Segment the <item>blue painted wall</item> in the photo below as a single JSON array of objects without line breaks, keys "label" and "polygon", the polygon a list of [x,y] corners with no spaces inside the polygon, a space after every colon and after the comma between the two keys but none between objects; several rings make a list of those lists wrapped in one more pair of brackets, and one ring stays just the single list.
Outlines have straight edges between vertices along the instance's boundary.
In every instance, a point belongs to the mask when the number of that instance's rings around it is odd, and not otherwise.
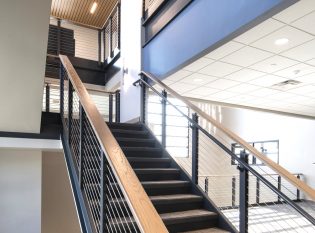
[{"label": "blue painted wall", "polygon": [[160,78],[171,72],[179,68],[186,62],[209,48],[219,42],[226,38],[243,26],[251,22],[258,17],[273,9],[279,9],[292,4],[293,0],[194,0],[189,6],[147,45],[143,49],[143,69],[154,74]]}]

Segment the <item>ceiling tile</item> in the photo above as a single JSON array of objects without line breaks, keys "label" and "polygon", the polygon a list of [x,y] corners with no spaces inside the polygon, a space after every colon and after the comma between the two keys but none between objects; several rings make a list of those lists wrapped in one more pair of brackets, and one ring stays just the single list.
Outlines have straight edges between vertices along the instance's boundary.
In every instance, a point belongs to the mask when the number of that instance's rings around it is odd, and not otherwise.
[{"label": "ceiling tile", "polygon": [[230,64],[225,63],[217,61],[200,70],[199,73],[217,77],[222,77],[232,73],[241,69],[241,67]]},{"label": "ceiling tile", "polygon": [[225,56],[243,47],[244,47],[244,45],[233,41],[231,41],[225,44],[213,51],[206,55],[205,57],[217,60],[220,59]]},{"label": "ceiling tile", "polygon": [[249,82],[249,83],[263,87],[270,87],[275,84],[285,81],[287,79],[278,76],[272,75],[266,75],[259,78],[253,80]]},{"label": "ceiling tile", "polygon": [[208,96],[207,95],[207,99],[218,100],[222,100],[230,98],[239,94],[225,91],[221,91],[216,93],[215,93]]},{"label": "ceiling tile", "polygon": [[242,93],[247,94],[249,92],[259,89],[259,87],[253,85],[242,83],[242,84],[235,86],[231,88],[227,89],[227,91],[229,91],[237,93]]},{"label": "ceiling tile", "polygon": [[253,99],[254,99],[256,98],[248,95],[238,95],[236,96],[235,96],[231,98],[225,100],[226,102],[240,105],[244,104],[251,101]]},{"label": "ceiling tile", "polygon": [[268,58],[251,66],[250,67],[250,68],[264,72],[268,73],[272,73],[279,70],[289,67],[298,63],[298,62],[295,61],[284,57],[278,56],[277,55],[270,58]]},{"label": "ceiling tile", "polygon": [[262,51],[262,50],[247,46],[243,48],[221,59],[222,61],[241,66],[245,67],[249,66],[253,64],[269,57],[273,55],[272,54],[268,52]]},{"label": "ceiling tile", "polygon": [[167,85],[170,85],[174,83],[174,81],[166,79],[162,80],[163,83]]},{"label": "ceiling tile", "polygon": [[279,93],[279,91],[267,88],[261,88],[252,92],[249,92],[248,94],[253,96],[260,97],[265,97]]},{"label": "ceiling tile", "polygon": [[314,9],[315,11],[315,4],[314,0],[302,0],[294,4],[288,8],[274,16],[272,17],[286,23],[290,23],[313,11]]},{"label": "ceiling tile", "polygon": [[203,85],[207,83],[211,82],[219,78],[207,75],[196,73],[194,73],[186,77],[179,81],[181,82],[189,84],[198,85]]},{"label": "ceiling tile", "polygon": [[205,87],[199,87],[197,88],[192,90],[187,93],[189,94],[193,94],[191,95],[196,94],[202,96],[209,96],[209,95],[214,93],[219,92],[219,90],[211,88]]},{"label": "ceiling tile", "polygon": [[197,87],[198,86],[194,85],[183,83],[178,82],[176,83],[175,83],[169,86],[177,92],[179,92],[181,95],[181,93],[189,91]]},{"label": "ceiling tile", "polygon": [[306,62],[306,63],[310,65],[315,66],[315,59],[312,59]]},{"label": "ceiling tile", "polygon": [[315,104],[315,100],[312,99],[312,98],[300,95],[295,95],[295,96],[291,98],[287,98],[286,101],[286,102],[291,103],[302,103],[307,105],[307,103],[311,103],[309,102],[314,101],[313,103]]},{"label": "ceiling tile", "polygon": [[280,71],[276,72],[275,73],[275,74],[283,77],[295,79],[297,77],[303,76],[308,74],[313,73],[315,72],[315,67],[308,65],[300,63],[300,64],[295,65]]},{"label": "ceiling tile", "polygon": [[293,98],[297,96],[296,95],[291,93],[286,92],[282,92],[283,91],[279,92],[279,93],[268,96],[268,99],[276,100],[280,101],[284,101],[289,98]]},{"label": "ceiling tile", "polygon": [[196,72],[201,69],[205,67],[213,62],[214,62],[214,60],[207,58],[201,58],[199,59],[187,66],[182,69],[188,71],[192,72]]},{"label": "ceiling tile", "polygon": [[315,28],[314,24],[315,20],[315,11],[311,12],[313,13],[308,14],[292,23],[292,25],[296,27],[312,34],[315,35]]},{"label": "ceiling tile", "polygon": [[231,87],[235,86],[239,84],[239,82],[231,81],[233,80],[224,79],[220,78],[213,82],[211,82],[205,85],[205,86],[218,89],[223,90],[224,90]]},{"label": "ceiling tile", "polygon": [[183,70],[179,70],[179,71],[166,78],[168,80],[175,81],[173,82],[178,81],[192,74],[192,72],[187,71]]},{"label": "ceiling tile", "polygon": [[306,85],[301,87],[300,87],[289,90],[289,92],[302,95],[308,95],[308,94],[313,92],[314,94],[315,92],[315,85]]},{"label": "ceiling tile", "polygon": [[[304,43],[310,40],[314,39],[314,37],[300,30],[294,28],[290,26],[286,26],[282,28],[253,43],[252,46],[265,50],[275,53],[279,53],[299,45]],[[276,45],[275,42],[277,39],[281,39],[286,37],[289,41],[287,44],[283,45]]]},{"label": "ceiling tile", "polygon": [[311,73],[313,74],[310,74],[296,78],[295,79],[303,83],[311,84],[315,84],[315,73]]},{"label": "ceiling tile", "polygon": [[224,78],[240,82],[247,82],[254,79],[262,76],[266,74],[258,71],[257,71],[245,68],[241,70],[226,76]]},{"label": "ceiling tile", "polygon": [[271,18],[267,20],[258,25],[246,32],[234,39],[235,41],[246,44],[249,44],[261,38],[285,25],[285,24]]},{"label": "ceiling tile", "polygon": [[[303,62],[309,60],[314,59],[315,57],[315,39],[311,41],[310,41],[291,49],[280,54],[282,55],[296,60],[303,61]],[[314,29],[315,27],[315,22],[314,24]]]}]

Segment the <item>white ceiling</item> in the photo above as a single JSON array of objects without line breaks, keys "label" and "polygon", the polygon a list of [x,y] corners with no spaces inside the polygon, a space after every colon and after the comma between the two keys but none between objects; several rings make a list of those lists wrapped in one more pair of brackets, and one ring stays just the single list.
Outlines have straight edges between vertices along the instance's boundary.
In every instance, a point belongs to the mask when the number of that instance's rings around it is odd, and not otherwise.
[{"label": "white ceiling", "polygon": [[[315,116],[315,0],[302,0],[243,34],[163,80],[166,84],[184,96],[226,103],[286,112],[311,116]],[[296,85],[272,86],[287,80],[296,80],[302,82]],[[276,45],[275,41],[282,38],[287,38],[289,42],[283,45]]]}]

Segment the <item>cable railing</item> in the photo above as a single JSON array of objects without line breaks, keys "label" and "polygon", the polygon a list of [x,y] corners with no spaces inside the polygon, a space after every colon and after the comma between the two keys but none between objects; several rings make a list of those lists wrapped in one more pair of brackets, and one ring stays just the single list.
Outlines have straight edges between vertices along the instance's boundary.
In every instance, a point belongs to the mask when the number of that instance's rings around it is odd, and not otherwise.
[{"label": "cable railing", "polygon": [[111,133],[101,114],[87,90],[83,84],[68,58],[65,56],[60,56],[61,63],[60,80],[60,111],[63,127],[62,138],[68,165],[76,199],[76,203],[83,232],[103,233],[106,232],[138,232],[158,233],[168,232],[160,217],[156,211],[116,140]]},{"label": "cable railing", "polygon": [[[102,116],[105,121],[110,122],[120,122],[120,91],[118,90],[114,92],[103,91],[99,90],[87,89],[87,90]],[[45,81],[43,95],[43,99],[42,112],[60,113],[60,88],[59,81],[55,81],[51,82],[49,81]],[[78,110],[75,111],[78,113]]]},{"label": "cable railing", "polygon": [[[141,85],[141,121],[148,125],[152,132],[159,136],[161,143],[178,163],[191,177],[192,181],[202,189],[217,207],[240,232],[270,232],[274,231],[283,232],[315,232],[315,203],[307,200],[315,200],[314,190],[303,181],[300,174],[296,175],[289,172],[258,151],[220,123],[220,119],[208,114],[178,94],[151,74],[141,72],[141,77],[134,85]],[[187,126],[188,141],[170,141],[169,132],[169,127],[175,123],[180,123]],[[160,103],[160,120],[150,118],[148,113],[150,98],[158,99]],[[167,148],[170,144],[188,148],[188,156],[183,156],[183,151],[177,150],[172,151]],[[239,156],[235,154],[231,148],[236,143],[242,148]],[[248,162],[249,155],[254,157],[258,166]],[[166,116],[169,114],[178,116],[172,120]],[[213,175],[207,177],[203,174]]]}]

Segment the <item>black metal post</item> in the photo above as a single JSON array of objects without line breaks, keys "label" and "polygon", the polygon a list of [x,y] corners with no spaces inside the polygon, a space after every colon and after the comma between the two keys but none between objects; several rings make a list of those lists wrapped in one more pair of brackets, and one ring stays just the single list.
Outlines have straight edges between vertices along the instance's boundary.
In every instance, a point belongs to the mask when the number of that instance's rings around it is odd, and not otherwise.
[{"label": "black metal post", "polygon": [[[140,100],[141,106],[140,121],[143,123],[145,123],[146,119],[145,120],[146,112],[146,85],[142,83],[140,83],[141,89]],[[147,80],[147,79],[143,74],[140,78],[146,82]]]},{"label": "black metal post", "polygon": [[[198,168],[199,162],[198,164],[199,155],[198,157],[199,136],[199,132],[198,128],[194,125],[192,125],[192,180],[194,184],[198,184]],[[195,113],[193,113],[192,116],[192,120],[197,123],[198,123],[198,115]]]},{"label": "black metal post", "polygon": [[256,203],[259,204],[260,202],[260,181],[258,177],[256,179]]},{"label": "black metal post", "polygon": [[104,65],[106,60],[107,59],[106,54],[106,47],[107,49],[106,42],[107,44],[106,37],[106,25],[105,28],[103,30],[103,46],[104,44],[103,51],[103,55]]},{"label": "black metal post", "polygon": [[232,178],[232,207],[234,207],[236,202],[236,178],[234,175]]},{"label": "black metal post", "polygon": [[113,55],[114,55],[112,49],[113,51],[112,44],[112,39],[113,41],[112,34],[112,18],[111,16],[109,22],[110,26],[109,39],[110,43],[109,44],[109,55],[112,59]]},{"label": "black metal post", "polygon": [[101,40],[102,31],[100,30],[98,30],[98,65],[101,66],[102,62],[101,49],[102,51],[102,38]]},{"label": "black metal post", "polygon": [[[249,180],[248,171],[243,165],[239,165],[240,175],[240,198],[239,202],[240,220],[240,228],[239,228],[241,233],[247,233],[248,231],[248,199],[249,187],[248,189]],[[245,151],[241,151],[240,158],[243,162],[247,164],[248,162],[248,155]]]},{"label": "black metal post", "polygon": [[209,180],[207,176],[205,179],[205,193],[208,194],[209,184]]},{"label": "black metal post", "polygon": [[[162,106],[162,130],[161,134],[162,138],[162,142],[161,143],[164,148],[166,147],[166,107],[167,103],[166,99],[161,98],[163,99],[161,100]],[[164,89],[162,92],[162,96],[166,98],[167,98],[167,93]]]},{"label": "black metal post", "polygon": [[57,55],[59,55],[61,50],[61,19],[57,19]]},{"label": "black metal post", "polygon": [[72,84],[70,80],[68,80],[68,140],[70,147],[71,145],[71,139],[72,117],[73,98],[73,88]]},{"label": "black metal post", "polygon": [[110,92],[109,97],[109,122],[112,122],[113,120],[113,96]]},{"label": "black metal post", "polygon": [[46,91],[45,95],[46,93],[46,107],[45,105],[46,109],[45,108],[46,112],[50,112],[50,88],[49,84],[46,84],[45,90],[46,88],[45,93]]},{"label": "black metal post", "polygon": [[60,83],[60,114],[63,119],[64,107],[64,68],[62,64],[60,63],[59,75]]},{"label": "black metal post", "polygon": [[79,141],[80,139],[79,152],[79,165],[80,163],[79,172],[79,181],[80,187],[81,189],[83,188],[82,181],[83,183],[84,160],[84,131],[84,127],[83,127],[85,115],[84,110],[80,102],[79,103],[79,120],[80,134]]},{"label": "black metal post", "polygon": [[[281,193],[281,176],[278,176],[278,189]],[[278,194],[278,202],[281,202],[281,198]]]},{"label": "black metal post", "polygon": [[102,150],[101,151],[101,185],[101,189],[100,206],[100,233],[104,233],[108,231],[104,230],[106,229],[106,211],[105,209],[108,203],[105,203],[108,201],[107,194],[107,186],[108,170],[106,164],[105,156]]},{"label": "black metal post", "polygon": [[115,93],[115,107],[116,105],[115,109],[116,111],[115,118],[115,122],[120,122],[120,90],[117,90]]},{"label": "black metal post", "polygon": [[[300,191],[298,188],[297,191],[296,196],[297,196],[296,200],[299,201],[300,201]],[[300,174],[299,175],[298,173],[297,178],[300,179]]]}]

